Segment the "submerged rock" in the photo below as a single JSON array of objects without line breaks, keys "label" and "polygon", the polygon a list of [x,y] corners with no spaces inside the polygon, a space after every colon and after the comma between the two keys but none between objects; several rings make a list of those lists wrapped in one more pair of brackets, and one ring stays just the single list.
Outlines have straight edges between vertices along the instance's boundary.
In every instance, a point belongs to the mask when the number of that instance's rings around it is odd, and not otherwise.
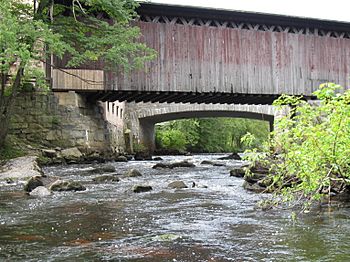
[{"label": "submerged rock", "polygon": [[151,168],[155,169],[162,168],[166,168],[170,169],[178,167],[183,167],[192,168],[196,166],[194,164],[189,162],[186,160],[184,160],[184,161],[172,163],[158,163]]},{"label": "submerged rock", "polygon": [[152,160],[152,157],[150,153],[146,152],[138,152],[134,155],[134,159],[138,161],[151,160]]},{"label": "submerged rock", "polygon": [[172,182],[168,184],[168,188],[178,189],[187,188],[189,187],[182,181],[175,181],[173,182]]},{"label": "submerged rock", "polygon": [[233,153],[227,156],[218,158],[220,160],[242,160],[240,156],[236,153]]},{"label": "submerged rock", "polygon": [[162,161],[164,159],[160,157],[155,157],[154,156],[153,161]]},{"label": "submerged rock", "polygon": [[230,177],[234,177],[243,178],[245,175],[245,169],[243,168],[237,168],[230,170]]},{"label": "submerged rock", "polygon": [[127,157],[123,156],[118,156],[115,160],[115,162],[128,162],[128,161]]},{"label": "submerged rock", "polygon": [[166,168],[171,169],[173,168],[171,164],[172,163],[158,163],[156,164],[151,168],[156,169],[162,168],[164,169]]},{"label": "submerged rock", "polygon": [[182,237],[179,235],[168,233],[167,234],[159,235],[152,238],[153,241],[163,241],[161,242],[168,241],[174,241]]},{"label": "submerged rock", "polygon": [[92,180],[98,183],[111,182],[118,182],[121,180],[114,175],[103,175],[105,176],[101,176],[93,178]]},{"label": "submerged rock", "polygon": [[256,183],[260,180],[265,178],[266,176],[266,174],[254,173],[250,173],[252,174],[244,175],[244,180],[250,183]]},{"label": "submerged rock", "polygon": [[135,193],[140,193],[147,192],[153,190],[153,188],[151,186],[147,185],[135,185],[132,187],[132,191]]},{"label": "submerged rock", "polygon": [[192,163],[187,161],[187,160],[183,160],[185,161],[178,162],[171,164],[173,168],[178,167],[185,167],[192,168],[196,166]]},{"label": "submerged rock", "polygon": [[89,173],[94,174],[112,173],[116,172],[116,168],[114,166],[110,165],[104,165],[106,166],[96,167],[93,169],[88,171]]},{"label": "submerged rock", "polygon": [[37,187],[30,192],[29,195],[37,197],[43,197],[48,196],[52,194],[52,192],[44,186],[39,186]]},{"label": "submerged rock", "polygon": [[256,193],[260,193],[265,191],[267,189],[264,187],[262,187],[256,183],[250,183],[246,181],[244,181],[243,186],[243,188],[249,191],[255,192]]},{"label": "submerged rock", "polygon": [[78,182],[74,181],[58,180],[51,184],[49,189],[53,191],[82,191],[86,190],[86,188]]},{"label": "submerged rock", "polygon": [[212,165],[215,163],[213,161],[205,160],[204,160],[200,163],[203,165]]},{"label": "submerged rock", "polygon": [[220,163],[207,160],[205,160],[201,162],[202,165],[206,165],[219,166],[225,166],[225,163]]},{"label": "submerged rock", "polygon": [[137,170],[135,169],[131,169],[127,171],[124,175],[124,176],[129,177],[138,177],[143,175]]}]

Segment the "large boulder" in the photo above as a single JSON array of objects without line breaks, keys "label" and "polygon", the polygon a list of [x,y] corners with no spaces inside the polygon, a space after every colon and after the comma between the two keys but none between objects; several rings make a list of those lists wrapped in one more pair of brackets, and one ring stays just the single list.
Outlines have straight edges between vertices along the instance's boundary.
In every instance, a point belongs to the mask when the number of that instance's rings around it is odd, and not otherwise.
[{"label": "large boulder", "polygon": [[74,181],[70,181],[62,180],[59,179],[50,185],[49,189],[53,191],[82,191],[86,190],[86,188],[78,182]]},{"label": "large boulder", "polygon": [[142,176],[141,172],[136,169],[131,169],[127,171],[124,175],[126,177],[138,177]]},{"label": "large boulder", "polygon": [[25,184],[24,186],[24,190],[27,192],[31,192],[32,191],[36,188],[40,186],[44,186],[44,184],[42,180],[42,176],[41,175],[39,176],[34,176],[29,179]]},{"label": "large boulder", "polygon": [[33,176],[42,176],[43,173],[41,169],[38,164],[36,156],[26,156],[24,157],[19,157],[8,161],[2,166],[0,166],[0,180],[25,180]]},{"label": "large boulder", "polygon": [[68,148],[61,151],[61,155],[65,160],[69,162],[70,161],[75,161],[80,160],[83,156],[83,155],[79,149],[75,147],[71,147],[73,148]]},{"label": "large boulder", "polygon": [[168,188],[179,189],[188,188],[188,186],[182,181],[174,181],[168,184]]},{"label": "large boulder", "polygon": [[54,149],[42,149],[42,154],[44,157],[53,158],[57,158],[58,156],[57,151]]},{"label": "large boulder", "polygon": [[30,196],[41,197],[43,197],[48,196],[52,194],[52,192],[44,186],[38,186],[29,193]]},{"label": "large boulder", "polygon": [[32,191],[36,188],[40,186],[50,187],[51,184],[60,179],[59,177],[55,176],[33,176],[27,180],[24,186],[24,190],[27,192],[31,192]]},{"label": "large boulder", "polygon": [[132,191],[135,193],[140,193],[147,192],[153,190],[153,188],[151,186],[147,185],[135,185],[132,187]]}]

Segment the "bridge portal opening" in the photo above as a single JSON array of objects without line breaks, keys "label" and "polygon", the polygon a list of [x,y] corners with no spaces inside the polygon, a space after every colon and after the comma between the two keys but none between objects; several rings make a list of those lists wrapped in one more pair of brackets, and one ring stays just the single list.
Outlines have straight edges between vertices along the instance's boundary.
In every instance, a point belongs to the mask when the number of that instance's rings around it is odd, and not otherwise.
[{"label": "bridge portal opening", "polygon": [[260,147],[268,138],[270,130],[270,125],[269,121],[241,118],[217,117],[209,118],[193,118],[169,121],[156,124],[155,133],[155,148],[157,153],[168,153],[168,154],[185,152],[200,153],[242,152],[246,149],[245,145],[240,141],[242,137],[249,132],[254,135],[256,139],[252,147]]}]

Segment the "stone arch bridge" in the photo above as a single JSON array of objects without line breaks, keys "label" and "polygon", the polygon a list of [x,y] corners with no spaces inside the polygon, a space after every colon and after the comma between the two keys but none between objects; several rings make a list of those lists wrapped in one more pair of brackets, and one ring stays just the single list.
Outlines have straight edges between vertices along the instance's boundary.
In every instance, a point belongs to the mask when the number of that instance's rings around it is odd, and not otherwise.
[{"label": "stone arch bridge", "polygon": [[240,104],[236,105],[208,104],[192,104],[174,103],[170,104],[164,103],[128,103],[126,108],[128,125],[133,139],[147,147],[148,150],[152,152],[155,148],[155,125],[158,123],[177,119],[211,117],[229,117],[255,119],[268,121],[270,125],[270,129],[273,129],[273,124],[275,116],[277,112],[273,106],[267,105],[254,105]]}]

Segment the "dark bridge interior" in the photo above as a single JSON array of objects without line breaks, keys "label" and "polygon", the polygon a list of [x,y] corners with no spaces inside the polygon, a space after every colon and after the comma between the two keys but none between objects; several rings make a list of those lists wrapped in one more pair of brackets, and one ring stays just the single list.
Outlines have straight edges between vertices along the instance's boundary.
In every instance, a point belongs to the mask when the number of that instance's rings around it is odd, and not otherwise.
[{"label": "dark bridge interior", "polygon": [[212,103],[214,104],[218,103],[223,104],[272,104],[273,101],[278,98],[278,95],[247,94],[231,93],[225,93],[203,92],[199,93],[191,92],[155,92],[147,91],[149,92],[131,91],[109,91],[87,92],[82,92],[76,91],[87,96],[88,100],[92,101],[113,102],[117,100],[121,102],[125,101],[128,102],[157,102],[164,103],[162,102],[173,103],[171,102],[180,103],[203,103],[208,104]]}]

